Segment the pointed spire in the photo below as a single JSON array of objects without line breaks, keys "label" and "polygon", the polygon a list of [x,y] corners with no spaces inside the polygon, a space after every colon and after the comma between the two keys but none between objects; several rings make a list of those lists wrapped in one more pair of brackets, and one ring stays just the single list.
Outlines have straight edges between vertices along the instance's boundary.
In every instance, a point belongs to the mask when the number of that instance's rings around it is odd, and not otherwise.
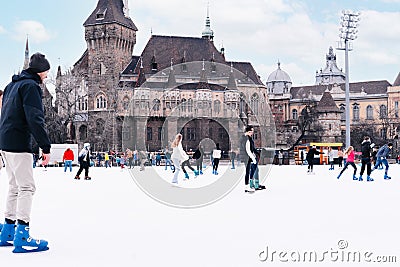
[{"label": "pointed spire", "polygon": [[[166,86],[166,88],[172,89],[170,88],[175,88],[177,84],[176,81],[173,68],[171,63],[171,67],[168,79]],[[171,62],[172,64],[172,60],[171,58]]]},{"label": "pointed spire", "polygon": [[61,77],[62,75],[61,71],[61,67],[59,64],[57,71],[57,76],[55,77]]},{"label": "pointed spire", "polygon": [[24,64],[23,68],[24,70],[28,68],[29,66],[29,49],[28,40],[28,36],[27,34],[26,44],[25,51]]},{"label": "pointed spire", "polygon": [[231,70],[229,76],[227,88],[229,90],[237,90],[237,86],[235,76],[233,70],[233,64],[231,61]]},{"label": "pointed spire", "polygon": [[209,9],[209,4],[208,2],[207,9],[207,14],[205,28],[202,33],[202,38],[209,39],[211,41],[213,41],[214,35],[213,29],[212,31],[210,26]]},{"label": "pointed spire", "polygon": [[210,89],[208,82],[208,80],[206,76],[205,65],[204,58],[203,60],[203,64],[201,73],[199,83],[197,87],[197,89]]},{"label": "pointed spire", "polygon": [[142,56],[140,59],[141,63],[140,61],[140,67],[137,81],[135,87],[140,87],[144,82],[145,84],[146,79],[145,75],[142,60],[143,62]]}]

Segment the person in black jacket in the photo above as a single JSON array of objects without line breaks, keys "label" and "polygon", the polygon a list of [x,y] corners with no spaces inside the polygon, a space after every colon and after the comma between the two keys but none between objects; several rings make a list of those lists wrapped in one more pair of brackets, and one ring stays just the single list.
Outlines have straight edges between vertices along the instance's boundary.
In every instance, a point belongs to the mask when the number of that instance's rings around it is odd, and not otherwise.
[{"label": "person in black jacket", "polygon": [[9,181],[9,188],[5,213],[5,223],[0,234],[0,246],[14,246],[13,253],[18,253],[36,251],[43,251],[48,249],[48,242],[43,240],[36,240],[30,237],[29,232],[29,228],[32,199],[36,189],[33,174],[32,139],[32,135],[42,150],[42,165],[47,165],[50,158],[50,150],[51,144],[44,123],[44,115],[42,99],[42,90],[40,85],[46,77],[51,66],[43,54],[37,53],[31,56],[28,69],[22,71],[20,75],[14,75],[11,82],[5,88],[3,96],[0,123],[0,148],[6,167],[6,171]]},{"label": "person in black jacket", "polygon": [[306,159],[308,163],[308,169],[307,173],[311,174],[315,173],[313,171],[313,167],[314,163],[313,163],[315,155],[323,154],[323,152],[320,152],[316,150],[316,146],[315,145],[311,147],[310,147],[306,157]]},{"label": "person in black jacket", "polygon": [[371,171],[371,146],[373,146],[371,143],[370,138],[369,136],[365,136],[363,141],[361,145],[362,160],[361,161],[362,164],[359,179],[357,180],[362,181],[363,181],[363,178],[362,178],[365,168],[366,165],[367,167],[367,181],[372,181],[374,180],[370,177]]}]

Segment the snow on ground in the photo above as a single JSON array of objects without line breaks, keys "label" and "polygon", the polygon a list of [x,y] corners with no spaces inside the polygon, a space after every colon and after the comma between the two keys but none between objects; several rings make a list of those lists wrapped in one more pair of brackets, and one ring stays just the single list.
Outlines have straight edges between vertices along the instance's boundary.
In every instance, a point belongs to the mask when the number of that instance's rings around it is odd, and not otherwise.
[{"label": "snow on ground", "polygon": [[[11,253],[11,248],[0,248],[0,266],[124,266],[169,266],[173,267],[216,266],[383,266],[374,261],[385,259],[376,256],[396,256],[390,261],[400,261],[399,192],[400,180],[398,176],[400,165],[390,165],[390,173],[394,179],[387,181],[383,180],[383,171],[373,172],[374,183],[352,181],[351,170],[347,170],[340,180],[335,179],[339,170],[329,171],[327,166],[315,166],[315,175],[306,175],[306,166],[273,166],[265,184],[268,189],[251,195],[243,193],[243,183],[239,184],[232,192],[218,202],[201,208],[183,209],[167,206],[154,200],[140,190],[127,170],[98,168],[89,168],[93,181],[73,180],[77,167],[70,173],[64,174],[62,168],[34,169],[37,191],[34,199],[31,222],[31,235],[35,238],[42,238],[49,241],[50,250],[46,252],[18,255]],[[7,180],[4,169],[0,175],[0,214],[3,218]],[[315,252],[319,263],[300,260],[296,256]],[[361,255],[361,261],[347,263],[343,252]],[[172,179],[172,173],[158,166],[156,172],[162,173],[166,180]],[[396,263],[386,263],[385,266],[396,266]],[[229,167],[221,166],[220,172]],[[147,170],[139,174],[146,176]]]}]

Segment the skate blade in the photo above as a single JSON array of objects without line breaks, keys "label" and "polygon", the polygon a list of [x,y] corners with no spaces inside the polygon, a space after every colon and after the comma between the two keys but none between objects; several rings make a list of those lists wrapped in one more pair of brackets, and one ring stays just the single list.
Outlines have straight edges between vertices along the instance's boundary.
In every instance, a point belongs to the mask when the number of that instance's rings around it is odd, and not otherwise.
[{"label": "skate blade", "polygon": [[13,244],[9,242],[0,242],[0,247],[6,247],[13,246]]},{"label": "skate blade", "polygon": [[11,252],[16,253],[26,253],[41,252],[49,250],[49,247],[45,246],[47,247],[45,247],[39,248],[41,247],[31,249],[27,249],[23,247],[15,247],[13,251]]}]

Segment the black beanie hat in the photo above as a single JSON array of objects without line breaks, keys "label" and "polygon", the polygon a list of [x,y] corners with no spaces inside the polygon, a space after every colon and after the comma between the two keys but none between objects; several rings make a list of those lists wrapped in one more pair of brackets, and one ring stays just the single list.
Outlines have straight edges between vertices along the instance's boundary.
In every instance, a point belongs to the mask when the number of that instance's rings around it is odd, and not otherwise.
[{"label": "black beanie hat", "polygon": [[36,53],[32,55],[30,59],[28,70],[34,73],[39,73],[44,72],[50,69],[50,65],[48,61],[43,54],[39,53]]}]

